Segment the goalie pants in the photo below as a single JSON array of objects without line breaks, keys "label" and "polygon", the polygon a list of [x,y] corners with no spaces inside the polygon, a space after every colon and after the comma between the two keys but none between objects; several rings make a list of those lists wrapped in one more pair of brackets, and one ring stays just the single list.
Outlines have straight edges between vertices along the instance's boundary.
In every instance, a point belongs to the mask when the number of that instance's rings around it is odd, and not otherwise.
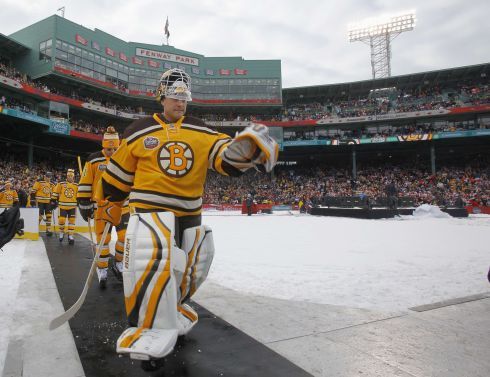
[{"label": "goalie pants", "polygon": [[[184,231],[189,228],[195,227],[201,225],[202,219],[202,215],[193,215],[187,216],[175,217],[174,239],[177,246],[180,247],[182,246],[182,240]],[[148,210],[136,208],[136,213],[147,213],[156,212],[153,210]]]},{"label": "goalie pants", "polygon": [[73,236],[75,228],[76,212],[76,207],[72,208],[60,208],[59,211],[59,216],[58,220],[59,228],[61,233],[65,233],[65,226],[66,220],[68,217],[68,225],[67,234]]}]

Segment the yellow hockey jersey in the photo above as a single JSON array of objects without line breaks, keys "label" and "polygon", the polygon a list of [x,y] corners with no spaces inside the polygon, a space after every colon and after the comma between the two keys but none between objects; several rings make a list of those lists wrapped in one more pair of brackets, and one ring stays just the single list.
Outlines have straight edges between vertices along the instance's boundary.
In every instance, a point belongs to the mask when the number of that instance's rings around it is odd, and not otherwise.
[{"label": "yellow hockey jersey", "polygon": [[49,203],[51,199],[52,192],[54,185],[51,183],[43,180],[41,181],[36,181],[33,186],[31,190],[31,195],[34,194],[35,198],[38,203]]},{"label": "yellow hockey jersey", "polygon": [[224,175],[240,175],[240,171],[221,159],[221,153],[232,140],[228,135],[211,130],[201,120],[190,117],[182,117],[176,123],[165,122],[162,114],[155,114],[154,116],[135,121],[126,130],[121,145],[111,158],[110,162],[102,178],[104,193],[115,201],[123,200],[129,195],[129,205],[131,209],[166,210],[174,212],[176,216],[196,215],[201,213],[203,191],[208,168]]},{"label": "yellow hockey jersey", "polygon": [[58,201],[58,204],[61,209],[71,209],[77,207],[77,201],[76,201],[78,189],[78,184],[63,181],[58,183],[53,190],[52,199]]},{"label": "yellow hockey jersey", "polygon": [[86,162],[79,182],[78,187],[77,199],[81,199],[81,198],[94,200],[95,188],[101,177],[103,172],[106,170],[109,159],[102,150],[91,154]]},{"label": "yellow hockey jersey", "polygon": [[1,192],[0,193],[0,208],[11,208],[15,202],[18,202],[18,196],[17,191],[13,190],[5,190]]}]

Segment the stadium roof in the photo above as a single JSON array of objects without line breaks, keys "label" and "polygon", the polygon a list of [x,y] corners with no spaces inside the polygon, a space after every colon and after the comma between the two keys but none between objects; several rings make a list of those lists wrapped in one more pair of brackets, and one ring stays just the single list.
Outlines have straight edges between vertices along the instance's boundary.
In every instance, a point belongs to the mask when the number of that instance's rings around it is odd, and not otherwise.
[{"label": "stadium roof", "polygon": [[322,85],[303,87],[283,88],[283,101],[286,102],[288,98],[301,98],[332,97],[344,96],[354,97],[360,95],[364,95],[373,89],[394,87],[401,88],[413,88],[422,85],[434,85],[442,82],[463,81],[466,79],[479,78],[483,75],[490,77],[490,63],[484,63],[482,64],[452,68],[434,71],[430,71],[390,77],[373,80],[365,80],[361,81]]},{"label": "stadium roof", "polygon": [[12,57],[22,53],[24,53],[30,50],[30,48],[21,43],[20,43],[9,37],[5,35],[0,33],[0,53],[5,56],[5,55],[8,56]]}]

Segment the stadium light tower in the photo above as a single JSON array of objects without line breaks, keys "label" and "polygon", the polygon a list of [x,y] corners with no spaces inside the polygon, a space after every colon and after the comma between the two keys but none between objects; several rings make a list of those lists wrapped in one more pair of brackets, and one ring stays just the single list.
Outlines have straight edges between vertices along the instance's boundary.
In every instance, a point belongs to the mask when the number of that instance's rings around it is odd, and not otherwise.
[{"label": "stadium light tower", "polygon": [[370,45],[371,51],[371,63],[373,79],[387,77],[391,77],[391,41],[403,32],[414,30],[416,19],[415,10],[402,15],[386,17],[378,20],[369,20],[356,24],[349,24],[348,31],[348,37],[350,42],[360,41]]}]

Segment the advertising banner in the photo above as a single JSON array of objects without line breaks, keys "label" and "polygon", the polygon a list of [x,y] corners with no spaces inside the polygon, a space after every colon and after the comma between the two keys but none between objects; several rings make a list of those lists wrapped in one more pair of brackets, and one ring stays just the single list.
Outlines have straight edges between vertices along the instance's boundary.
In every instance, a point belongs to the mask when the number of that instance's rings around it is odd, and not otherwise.
[{"label": "advertising banner", "polygon": [[56,121],[51,120],[51,124],[49,126],[48,132],[51,133],[57,134],[70,135],[70,124],[68,123]]}]

